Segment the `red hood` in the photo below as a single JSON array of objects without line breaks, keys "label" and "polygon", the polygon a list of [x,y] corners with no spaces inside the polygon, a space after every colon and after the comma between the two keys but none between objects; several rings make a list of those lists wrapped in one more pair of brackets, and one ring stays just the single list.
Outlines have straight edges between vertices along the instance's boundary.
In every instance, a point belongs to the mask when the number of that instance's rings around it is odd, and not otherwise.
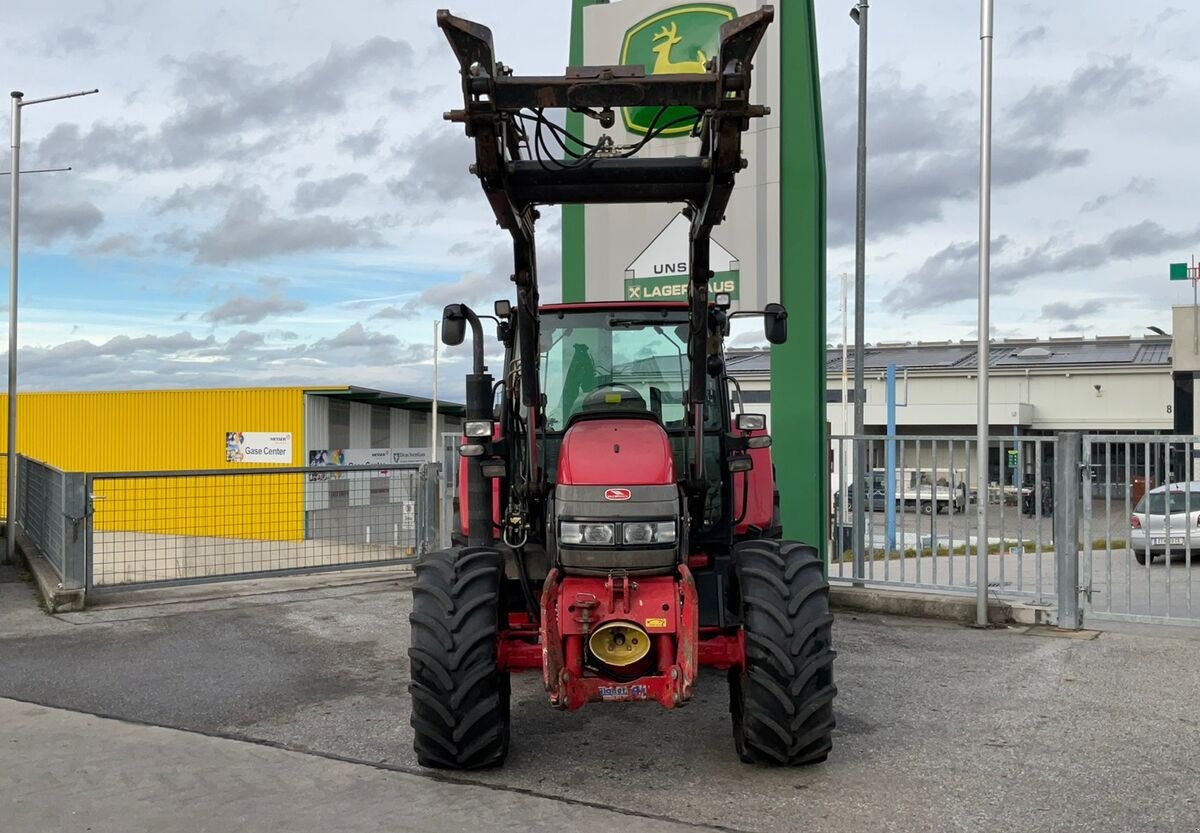
[{"label": "red hood", "polygon": [[563,439],[558,462],[557,483],[563,485],[588,485],[627,486],[671,484],[675,482],[674,463],[670,442],[664,429],[657,423],[647,419],[613,417],[576,422],[568,429]]}]

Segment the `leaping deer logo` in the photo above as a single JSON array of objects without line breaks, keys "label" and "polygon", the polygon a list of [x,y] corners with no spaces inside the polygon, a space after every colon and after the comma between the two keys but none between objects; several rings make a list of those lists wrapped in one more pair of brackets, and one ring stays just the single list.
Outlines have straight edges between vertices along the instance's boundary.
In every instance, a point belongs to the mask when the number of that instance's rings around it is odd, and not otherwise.
[{"label": "leaping deer logo", "polygon": [[676,45],[682,42],[682,38],[677,35],[677,25],[673,20],[668,27],[665,23],[662,30],[653,36],[653,42],[663,41],[651,49],[657,55],[652,74],[656,75],[665,74],[698,73],[706,72],[707,57],[703,50],[697,49],[697,60],[691,61],[672,61],[671,52]]}]

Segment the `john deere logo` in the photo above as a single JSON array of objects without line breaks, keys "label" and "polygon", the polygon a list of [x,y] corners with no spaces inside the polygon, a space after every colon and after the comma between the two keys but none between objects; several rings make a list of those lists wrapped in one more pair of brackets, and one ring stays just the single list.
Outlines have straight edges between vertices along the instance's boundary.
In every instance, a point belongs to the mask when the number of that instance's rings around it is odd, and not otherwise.
[{"label": "john deere logo", "polygon": [[[736,16],[736,10],[731,6],[711,4],[684,4],[658,12],[633,26],[625,33],[621,56],[621,64],[644,65],[647,74],[656,75],[706,72],[706,63],[718,52],[720,25]],[[697,111],[690,107],[671,107],[661,112],[659,106],[623,108],[623,119],[627,130],[638,135],[684,136],[690,133]]]}]

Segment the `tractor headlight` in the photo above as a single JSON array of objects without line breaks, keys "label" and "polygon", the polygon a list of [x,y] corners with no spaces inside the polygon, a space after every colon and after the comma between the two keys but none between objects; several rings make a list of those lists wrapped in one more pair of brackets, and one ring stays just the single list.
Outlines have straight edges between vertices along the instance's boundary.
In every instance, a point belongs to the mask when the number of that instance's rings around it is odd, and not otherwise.
[{"label": "tractor headlight", "polygon": [[493,430],[493,422],[490,420],[470,420],[465,422],[464,427],[464,436],[471,438],[491,438]]},{"label": "tractor headlight", "polygon": [[676,532],[675,521],[626,522],[622,524],[623,541],[624,545],[647,545],[675,543],[676,539]]},{"label": "tractor headlight", "polygon": [[559,538],[561,543],[571,545],[610,546],[614,543],[615,535],[614,523],[561,522]]}]

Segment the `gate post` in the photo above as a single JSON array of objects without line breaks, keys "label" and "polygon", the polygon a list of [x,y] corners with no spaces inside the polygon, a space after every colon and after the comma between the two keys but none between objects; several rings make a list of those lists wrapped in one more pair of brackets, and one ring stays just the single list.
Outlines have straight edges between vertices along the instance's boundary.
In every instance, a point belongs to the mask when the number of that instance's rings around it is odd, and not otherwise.
[{"label": "gate post", "polygon": [[1058,435],[1054,466],[1054,518],[1053,522],[1058,610],[1058,628],[1076,630],[1082,628],[1082,614],[1079,601],[1079,543],[1078,527],[1081,469],[1080,464],[1081,436],[1080,432],[1065,432]]},{"label": "gate post", "polygon": [[88,497],[85,473],[64,473],[63,502],[61,517],[53,521],[62,525],[63,543],[63,588],[68,589],[81,589],[87,586]]},{"label": "gate post", "polygon": [[417,550],[418,555],[423,555],[438,548],[439,531],[444,521],[439,519],[440,499],[441,463],[424,463],[418,471],[418,493],[415,497],[417,508],[416,524],[418,537]]}]

